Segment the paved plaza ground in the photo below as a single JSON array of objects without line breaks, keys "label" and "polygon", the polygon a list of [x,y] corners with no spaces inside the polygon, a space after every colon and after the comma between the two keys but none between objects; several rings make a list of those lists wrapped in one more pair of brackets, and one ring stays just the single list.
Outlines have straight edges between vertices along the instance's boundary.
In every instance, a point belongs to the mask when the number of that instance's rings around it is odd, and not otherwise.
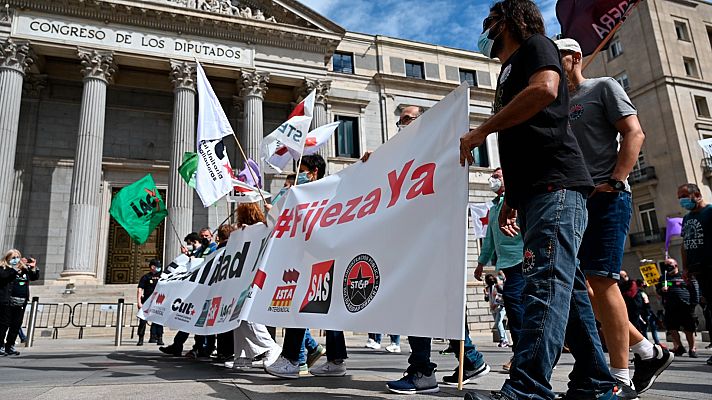
[{"label": "paved plaza ground", "polygon": [[[246,372],[228,370],[217,364],[163,356],[154,344],[136,348],[134,341],[126,341],[122,347],[115,348],[111,338],[74,340],[66,339],[37,341],[33,348],[20,347],[21,356],[16,358],[0,357],[0,374],[1,398],[7,400],[49,399],[171,399],[249,399],[253,400],[302,399],[395,399],[408,397],[389,393],[385,390],[386,382],[400,377],[405,369],[409,352],[407,342],[403,342],[403,353],[393,354],[363,348],[365,337],[347,337],[349,355],[347,376],[343,378],[324,378],[308,377],[290,381],[277,380],[257,368]],[[712,367],[705,364],[712,351],[700,349],[698,358],[679,357],[648,392],[641,399],[712,399]],[[466,385],[466,389],[487,391],[498,389],[508,375],[499,372],[511,354],[509,350],[498,348],[484,337],[475,337],[474,340],[492,367],[492,372],[473,384]],[[551,380],[555,390],[564,391],[573,360],[569,354],[564,354]],[[434,343],[432,359],[438,364],[438,378],[450,373],[456,364],[453,356],[440,355],[436,352],[445,347],[443,343]],[[416,399],[461,398],[465,392],[459,392],[454,388],[442,385],[440,393],[428,396],[419,394]]]}]

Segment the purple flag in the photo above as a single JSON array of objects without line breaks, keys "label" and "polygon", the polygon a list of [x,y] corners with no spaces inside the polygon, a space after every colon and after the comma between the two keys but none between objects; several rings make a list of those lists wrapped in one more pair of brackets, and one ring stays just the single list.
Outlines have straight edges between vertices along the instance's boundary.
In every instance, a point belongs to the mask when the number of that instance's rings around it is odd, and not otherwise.
[{"label": "purple flag", "polygon": [[562,38],[572,38],[579,42],[583,56],[590,56],[610,32],[626,15],[631,7],[635,6],[639,0],[558,0],[556,6],[556,14],[562,30]]},{"label": "purple flag", "polygon": [[[248,159],[245,164],[245,168],[238,173],[237,179],[254,187],[262,189],[262,182],[260,173],[260,169],[257,163],[253,159]],[[249,168],[252,170],[257,180],[257,182],[254,181],[253,174],[247,169]]]},{"label": "purple flag", "polygon": [[682,230],[682,222],[683,218],[667,218],[666,237],[666,243],[665,245],[666,253],[669,248],[671,238],[674,236],[681,236]]}]

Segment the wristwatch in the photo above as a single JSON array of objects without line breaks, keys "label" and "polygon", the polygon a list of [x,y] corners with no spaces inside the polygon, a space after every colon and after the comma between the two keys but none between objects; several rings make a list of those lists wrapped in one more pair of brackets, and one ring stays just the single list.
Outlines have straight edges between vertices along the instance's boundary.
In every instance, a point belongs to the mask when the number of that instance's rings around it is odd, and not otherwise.
[{"label": "wristwatch", "polygon": [[617,180],[612,178],[609,178],[607,182],[611,187],[618,191],[622,191],[625,190],[625,183],[622,181]]}]

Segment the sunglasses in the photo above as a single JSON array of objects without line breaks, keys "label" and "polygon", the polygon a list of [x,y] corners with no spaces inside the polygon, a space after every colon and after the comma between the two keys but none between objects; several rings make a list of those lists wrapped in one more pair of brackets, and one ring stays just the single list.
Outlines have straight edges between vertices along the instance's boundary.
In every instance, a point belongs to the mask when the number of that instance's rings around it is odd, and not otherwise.
[{"label": "sunglasses", "polygon": [[483,32],[490,28],[495,22],[499,21],[500,17],[498,16],[489,16],[483,20]]},{"label": "sunglasses", "polygon": [[400,127],[405,125],[410,122],[418,118],[416,115],[416,117],[405,115],[400,118],[400,119],[396,124],[396,126],[400,128]]}]

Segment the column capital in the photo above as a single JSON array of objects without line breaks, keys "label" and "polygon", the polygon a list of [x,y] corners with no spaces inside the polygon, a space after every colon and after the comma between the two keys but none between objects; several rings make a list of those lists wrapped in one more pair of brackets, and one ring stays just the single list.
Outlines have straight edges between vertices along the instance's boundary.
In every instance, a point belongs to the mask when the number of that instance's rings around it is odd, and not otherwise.
[{"label": "column capital", "polygon": [[249,96],[263,98],[268,88],[267,85],[269,82],[270,77],[268,72],[266,72],[243,70],[240,77],[241,87],[240,95],[244,98]]},{"label": "column capital", "polygon": [[27,74],[23,81],[23,98],[26,97],[34,99],[38,99],[40,96],[42,91],[47,85],[47,75],[41,74]]},{"label": "column capital", "polygon": [[107,83],[111,82],[116,71],[117,67],[113,58],[113,52],[107,51],[83,48],[79,47],[78,50],[78,54],[82,67],[81,72],[85,80],[92,79],[97,79],[102,80]]},{"label": "column capital", "polygon": [[0,69],[10,69],[25,74],[29,68],[34,62],[32,53],[29,41],[13,39],[9,39],[0,45]]},{"label": "column capital", "polygon": [[171,80],[174,86],[174,90],[185,89],[196,91],[196,75],[197,65],[193,62],[170,60],[170,66],[171,70],[170,74]]},{"label": "column capital", "polygon": [[311,91],[316,90],[315,104],[327,104],[327,97],[331,87],[331,80],[318,79],[306,78],[303,86],[302,87],[302,95],[307,96]]}]

